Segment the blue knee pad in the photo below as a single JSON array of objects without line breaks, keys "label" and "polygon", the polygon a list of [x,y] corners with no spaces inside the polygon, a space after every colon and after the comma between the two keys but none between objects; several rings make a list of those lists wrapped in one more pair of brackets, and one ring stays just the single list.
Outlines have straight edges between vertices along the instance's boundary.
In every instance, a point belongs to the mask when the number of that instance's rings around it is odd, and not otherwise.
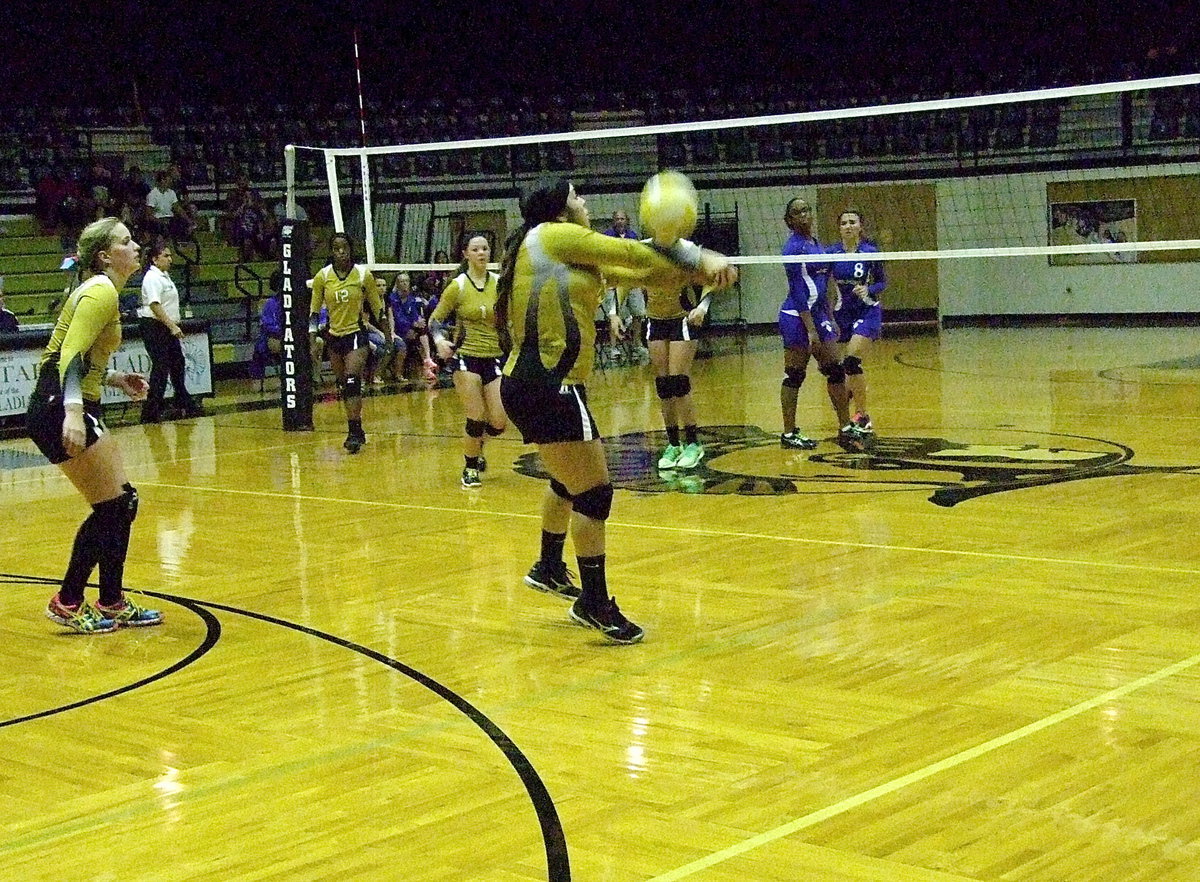
[{"label": "blue knee pad", "polygon": [[671,376],[655,377],[655,385],[658,398],[665,400],[673,397],[671,380]]},{"label": "blue knee pad", "polygon": [[787,388],[800,389],[806,377],[806,368],[785,368],[785,375],[781,384]]},{"label": "blue knee pad", "polygon": [[556,496],[567,501],[573,501],[574,498],[563,484],[552,478],[550,480],[550,487]]},{"label": "blue knee pad", "polygon": [[838,385],[845,382],[846,371],[841,362],[834,362],[820,366],[821,373],[827,378],[827,382],[832,385]]},{"label": "blue knee pad", "polygon": [[863,371],[861,359],[852,355],[848,355],[843,360],[842,365],[847,376],[863,375]]},{"label": "blue knee pad", "polygon": [[595,520],[604,521],[608,519],[611,509],[614,489],[611,483],[604,483],[574,496],[574,511]]},{"label": "blue knee pad", "polygon": [[482,438],[484,434],[486,425],[485,421],[476,420],[468,418],[465,424],[465,429],[466,435],[472,438]]}]

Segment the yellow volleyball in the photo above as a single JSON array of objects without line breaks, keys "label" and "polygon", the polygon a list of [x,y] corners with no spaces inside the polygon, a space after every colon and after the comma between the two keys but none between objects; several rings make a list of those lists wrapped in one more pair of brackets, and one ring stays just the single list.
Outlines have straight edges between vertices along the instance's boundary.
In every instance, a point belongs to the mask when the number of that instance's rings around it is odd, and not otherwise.
[{"label": "yellow volleyball", "polygon": [[669,246],[680,238],[690,236],[695,229],[698,218],[698,197],[695,187],[685,175],[677,171],[667,170],[653,175],[644,186],[639,203],[639,215],[644,234],[652,237],[658,245]]}]

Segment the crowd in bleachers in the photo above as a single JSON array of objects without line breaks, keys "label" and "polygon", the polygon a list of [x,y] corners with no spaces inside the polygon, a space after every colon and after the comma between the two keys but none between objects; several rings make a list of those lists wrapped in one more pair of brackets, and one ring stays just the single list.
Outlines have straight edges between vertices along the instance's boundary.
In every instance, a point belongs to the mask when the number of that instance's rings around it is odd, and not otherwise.
[{"label": "crowd in bleachers", "polygon": [[[572,130],[578,115],[630,111],[651,124],[790,113],[1032,89],[1177,72],[1181,60],[1151,53],[1140,66],[1039,69],[1032,65],[1003,72],[966,70],[919,74],[898,70],[889,75],[823,83],[819,88],[801,89],[790,83],[640,91],[580,92],[572,95],[406,98],[367,105],[367,139],[371,145],[432,142]],[[38,189],[51,171],[82,191],[83,204],[96,184],[85,130],[109,126],[144,126],[171,157],[177,189],[230,185],[242,171],[258,182],[283,179],[283,145],[356,146],[362,137],[357,106],[349,102],[288,104],[251,101],[234,105],[179,102],[145,108],[10,109],[0,116],[0,189]],[[663,165],[732,164],[996,151],[1054,147],[1058,141],[1061,103],[1040,101],[994,108],[844,120],[813,126],[782,126],[697,132],[659,137]],[[384,171],[397,177],[569,170],[573,162],[569,144],[521,145],[507,150],[388,156]],[[1158,90],[1151,97],[1149,140],[1200,137],[1200,88]],[[317,154],[299,153],[299,179],[315,180],[325,173]]]}]

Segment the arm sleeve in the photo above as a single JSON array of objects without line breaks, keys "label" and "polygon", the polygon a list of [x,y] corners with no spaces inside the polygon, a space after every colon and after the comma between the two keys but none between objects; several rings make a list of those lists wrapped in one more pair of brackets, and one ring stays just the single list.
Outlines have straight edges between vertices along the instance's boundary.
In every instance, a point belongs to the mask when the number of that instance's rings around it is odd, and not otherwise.
[{"label": "arm sleeve", "polygon": [[104,296],[113,290],[101,288],[88,290],[81,295],[77,303],[61,347],[59,357],[60,380],[64,391],[64,402],[82,403],[82,382],[86,371],[84,367],[85,354],[90,350],[102,330],[115,319],[118,311],[118,299],[114,296]]},{"label": "arm sleeve", "polygon": [[[576,225],[563,223],[548,226],[542,243],[550,257],[564,263],[598,267],[611,283],[633,281],[648,285],[681,285],[690,280],[692,271],[699,266],[700,250],[694,246],[695,266],[682,266],[679,261],[687,258],[690,252],[685,246],[669,256],[638,241],[611,237]],[[629,278],[628,271],[634,271],[634,278]]]},{"label": "arm sleeve", "polygon": [[312,294],[310,304],[310,316],[319,314],[324,298],[324,287],[325,277],[324,270],[319,270],[313,279]]}]

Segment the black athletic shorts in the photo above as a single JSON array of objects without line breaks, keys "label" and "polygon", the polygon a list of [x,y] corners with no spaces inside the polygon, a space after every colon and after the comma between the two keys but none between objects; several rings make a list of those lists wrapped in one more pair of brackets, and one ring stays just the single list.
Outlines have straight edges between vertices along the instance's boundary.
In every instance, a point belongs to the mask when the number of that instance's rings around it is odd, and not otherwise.
[{"label": "black athletic shorts", "polygon": [[327,347],[329,351],[335,352],[343,357],[360,348],[368,346],[367,334],[363,331],[358,331],[342,336],[329,334],[327,338]]},{"label": "black athletic shorts", "polygon": [[[63,444],[62,435],[65,412],[61,395],[46,396],[36,391],[30,395],[26,416],[27,432],[41,452],[52,464],[59,464],[71,458]],[[99,402],[84,401],[85,447],[91,447],[107,430],[102,419],[102,408]]]},{"label": "black athletic shorts", "polygon": [[525,381],[503,375],[501,382],[501,400],[506,414],[521,433],[524,442],[535,444],[598,440],[600,435],[593,417],[588,408],[586,390],[582,384],[565,384],[561,386],[550,386],[542,383]]},{"label": "black athletic shorts", "polygon": [[456,354],[450,359],[449,364],[454,372],[463,371],[473,373],[479,376],[482,382],[486,386],[500,377],[502,372],[501,357],[484,357]]},{"label": "black athletic shorts", "polygon": [[689,341],[697,339],[696,330],[687,321],[686,317],[667,319],[661,319],[647,318],[646,332],[648,341]]}]

